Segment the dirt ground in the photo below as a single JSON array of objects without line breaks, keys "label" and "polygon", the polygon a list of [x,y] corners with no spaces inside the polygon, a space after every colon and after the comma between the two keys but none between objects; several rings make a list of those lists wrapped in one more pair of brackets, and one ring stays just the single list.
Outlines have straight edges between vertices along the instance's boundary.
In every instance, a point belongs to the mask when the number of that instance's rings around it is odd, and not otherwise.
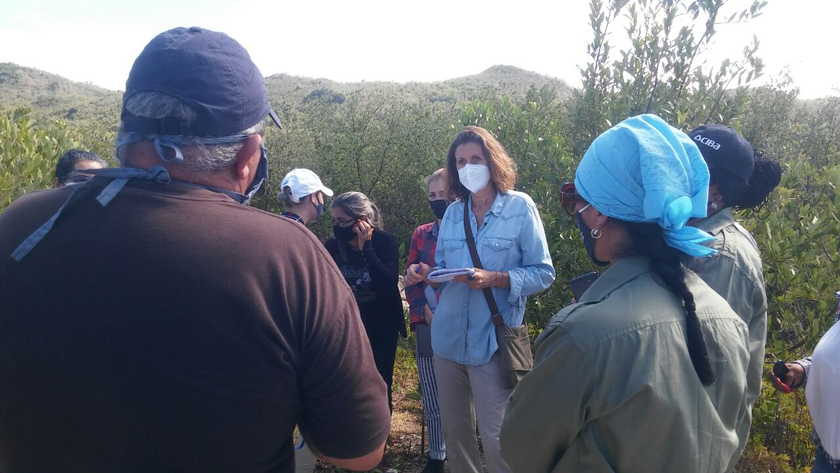
[{"label": "dirt ground", "polygon": [[[394,404],[395,408],[392,418],[391,436],[388,442],[384,459],[379,468],[370,471],[377,473],[395,472],[404,473],[419,473],[425,465],[427,458],[426,454],[420,450],[422,446],[428,449],[428,438],[426,434],[425,443],[421,442],[422,403],[414,398],[418,397],[414,391],[408,394],[394,392]],[[340,472],[349,471],[319,462],[315,472]]]}]

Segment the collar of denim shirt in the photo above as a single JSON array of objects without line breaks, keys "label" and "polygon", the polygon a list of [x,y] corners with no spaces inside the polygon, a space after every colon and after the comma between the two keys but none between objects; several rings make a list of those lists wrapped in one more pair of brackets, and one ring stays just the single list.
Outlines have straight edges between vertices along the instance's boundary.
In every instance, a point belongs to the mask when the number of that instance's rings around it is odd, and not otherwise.
[{"label": "collar of denim shirt", "polygon": [[[500,216],[508,199],[507,198],[508,196],[497,191],[494,201],[489,210],[493,214],[498,217]],[[467,206],[469,204],[470,214],[474,216],[474,214],[471,205],[472,193],[467,202]]]}]

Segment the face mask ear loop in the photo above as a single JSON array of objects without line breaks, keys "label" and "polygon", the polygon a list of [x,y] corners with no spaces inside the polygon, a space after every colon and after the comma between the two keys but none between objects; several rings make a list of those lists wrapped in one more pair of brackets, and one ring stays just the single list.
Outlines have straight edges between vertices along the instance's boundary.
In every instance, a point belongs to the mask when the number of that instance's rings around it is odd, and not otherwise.
[{"label": "face mask ear loop", "polygon": [[[182,163],[184,159],[181,149],[173,142],[164,138],[155,138],[153,142],[156,150],[162,161],[169,163],[171,162]],[[167,158],[164,148],[171,148],[175,153],[174,158]]]}]

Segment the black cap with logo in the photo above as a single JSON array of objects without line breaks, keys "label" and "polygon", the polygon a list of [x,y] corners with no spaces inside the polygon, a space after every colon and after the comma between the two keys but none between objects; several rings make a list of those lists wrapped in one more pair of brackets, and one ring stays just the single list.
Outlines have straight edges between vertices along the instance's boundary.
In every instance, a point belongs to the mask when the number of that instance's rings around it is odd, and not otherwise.
[{"label": "black cap with logo", "polygon": [[263,76],[244,48],[228,35],[196,27],[186,28],[181,27],[164,32],[152,39],[136,59],[127,80],[122,103],[138,92],[158,92],[178,98],[194,110],[198,116],[192,121],[173,119],[153,119],[131,115],[123,108],[121,117],[125,131],[166,135],[217,137],[230,136],[255,125],[269,115],[277,126],[282,128],[278,117],[269,105]]},{"label": "black cap with logo", "polygon": [[721,169],[747,183],[749,182],[755,167],[755,152],[749,142],[736,132],[733,128],[716,124],[698,126],[688,134],[695,142],[710,169]]}]

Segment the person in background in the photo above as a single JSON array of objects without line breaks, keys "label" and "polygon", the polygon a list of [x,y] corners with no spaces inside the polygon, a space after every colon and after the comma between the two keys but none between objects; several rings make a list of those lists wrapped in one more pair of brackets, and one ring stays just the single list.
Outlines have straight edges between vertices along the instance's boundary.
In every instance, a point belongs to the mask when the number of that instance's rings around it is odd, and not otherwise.
[{"label": "person in background", "polygon": [[58,161],[52,183],[54,188],[58,188],[70,184],[75,184],[85,182],[92,176],[81,171],[92,169],[98,169],[107,168],[108,166],[104,159],[93,153],[78,149],[73,149],[66,152]]},{"label": "person in background", "polygon": [[732,128],[713,124],[694,128],[689,134],[699,149],[709,169],[710,181],[706,218],[690,220],[689,224],[714,236],[715,240],[710,245],[717,253],[705,258],[684,258],[686,266],[700,276],[706,284],[723,297],[748,326],[750,335],[749,346],[750,358],[747,379],[749,410],[738,430],[739,452],[726,471],[732,471],[748,440],[752,414],[752,406],[760,393],[763,370],[767,321],[767,304],[762,263],[758,247],[752,235],[734,219],[733,209],[759,209],[780,181],[782,172],[778,164],[763,157],[763,153],[757,153],[750,144]]},{"label": "person in background", "polygon": [[[483,290],[489,287],[505,324],[514,327],[523,326],[526,297],[542,291],[551,286],[555,276],[542,222],[531,196],[514,190],[516,176],[515,165],[496,138],[481,127],[465,127],[458,133],[449,150],[446,167],[447,189],[450,199],[461,199],[450,205],[441,223],[435,253],[436,269],[474,268],[473,276],[459,276],[439,288],[439,302],[432,324],[432,341],[442,423],[450,468],[454,472],[482,472],[475,427],[477,421],[487,469],[491,473],[511,471],[500,454],[499,434],[506,406],[513,388],[501,371],[496,334],[491,312]],[[428,283],[429,265],[422,262],[409,266],[404,283],[411,286],[422,281]],[[484,269],[476,269],[467,245],[464,221],[466,209],[479,257]],[[532,430],[527,437],[535,437]]]},{"label": "person in background", "polygon": [[[806,395],[810,413],[815,427],[810,436],[816,447],[815,461],[812,467],[812,473],[840,473],[840,414],[835,408],[840,391],[837,381],[840,372],[839,357],[837,356],[840,321],[840,291],[836,291],[835,295],[837,306],[834,316],[834,327],[828,332],[833,332],[831,336],[827,333],[824,337],[826,344],[821,339],[813,356],[790,362],[785,362],[785,374],[782,380],[773,371],[769,373],[772,383],[780,392],[789,393],[800,388],[808,382],[815,359],[819,352],[826,354],[833,353],[833,357],[824,356],[819,358],[820,378],[815,387],[806,388]],[[833,348],[829,351],[829,339]]]},{"label": "person in background", "polygon": [[398,285],[399,277],[399,250],[395,236],[382,230],[382,220],[378,208],[362,192],[346,192],[332,199],[331,208],[334,236],[324,243],[353,292],[373,353],[377,369],[388,388],[389,405],[392,409],[392,389],[393,373],[398,337],[407,336],[401,298]]},{"label": "person in background", "polygon": [[[430,327],[438,301],[436,291],[423,281],[405,288],[406,297],[409,303],[409,312],[411,328],[415,333],[417,344],[416,358],[422,391],[424,415],[429,431],[429,460],[421,473],[443,473],[446,448],[440,418],[437,384],[435,377]],[[446,171],[442,168],[437,170],[426,179],[429,205],[435,217],[434,221],[417,227],[412,234],[409,252],[405,266],[410,267],[421,262],[434,267],[435,250],[442,220],[449,203],[446,188]]]},{"label": "person in background", "polygon": [[300,224],[246,205],[268,177],[268,154],[262,142],[267,123],[281,124],[269,104],[262,75],[241,44],[223,33],[195,27],[172,29],[154,37],[135,60],[126,83],[117,138],[118,168],[87,170],[95,176],[84,184],[28,193],[7,207],[0,217],[0,472],[294,472],[293,433],[298,424],[309,446],[324,460],[347,469],[367,470],[380,463],[390,428],[386,386],[377,372],[353,296],[320,241]]},{"label": "person in background", "polygon": [[[332,197],[333,191],[322,184],[320,179],[313,171],[306,169],[294,169],[285,175],[281,183],[281,190],[277,196],[280,201],[284,203],[285,209],[280,215],[305,225],[310,222],[315,221],[321,216],[325,201],[325,195]],[[298,435],[295,444],[295,473],[309,473],[315,470],[316,463],[316,456],[306,444],[303,435]]]},{"label": "person in background", "polygon": [[536,366],[518,385],[509,404],[501,434],[502,452],[515,472],[649,472],[722,473],[739,452],[736,431],[747,411],[746,384],[748,328],[723,298],[681,265],[681,255],[706,256],[715,251],[702,245],[712,239],[708,234],[687,225],[688,219],[705,217],[709,172],[693,140],[654,115],[642,115],[625,120],[597,137],[584,155],[575,173],[575,181],[562,186],[563,209],[577,221],[586,253],[596,266],[609,266],[576,303],[568,306],[554,316],[536,342]]},{"label": "person in background", "polygon": [[281,216],[297,221],[305,225],[310,222],[316,221],[321,215],[325,202],[325,196],[332,197],[334,192],[325,186],[313,171],[306,169],[293,169],[282,179],[281,188],[277,198],[285,204],[285,209]]}]

